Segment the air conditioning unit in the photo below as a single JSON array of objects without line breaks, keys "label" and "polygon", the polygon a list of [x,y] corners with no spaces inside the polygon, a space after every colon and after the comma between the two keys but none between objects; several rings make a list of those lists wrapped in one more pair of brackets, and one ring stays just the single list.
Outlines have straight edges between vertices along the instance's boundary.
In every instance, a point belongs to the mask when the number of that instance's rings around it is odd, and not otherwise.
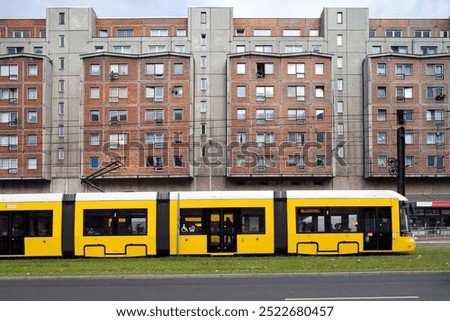
[{"label": "air conditioning unit", "polygon": [[18,146],[16,145],[9,145],[9,150],[17,150]]},{"label": "air conditioning unit", "polygon": [[111,80],[113,80],[118,79],[119,73],[117,72],[111,72],[110,75],[109,74]]},{"label": "air conditioning unit", "polygon": [[305,124],[306,122],[306,120],[304,119],[297,119],[297,124]]},{"label": "air conditioning unit", "polygon": [[17,80],[18,79],[18,75],[10,74],[9,79],[12,80]]},{"label": "air conditioning unit", "polygon": [[16,168],[9,168],[8,173],[12,174],[16,174],[18,171],[18,169]]},{"label": "air conditioning unit", "polygon": [[16,98],[9,98],[9,102],[13,103],[17,103],[18,101],[18,99]]},{"label": "air conditioning unit", "polygon": [[305,101],[305,96],[297,96],[296,99],[298,101]]},{"label": "air conditioning unit", "polygon": [[256,101],[265,101],[265,98],[267,98],[263,95],[257,95],[256,97]]},{"label": "air conditioning unit", "polygon": [[396,79],[401,80],[401,79],[405,79],[405,74],[396,74]]},{"label": "air conditioning unit", "polygon": [[109,99],[110,102],[115,103],[119,102],[119,98],[117,97],[110,97],[110,101]]},{"label": "air conditioning unit", "polygon": [[435,79],[438,80],[443,80],[444,79],[444,75],[442,74],[435,74]]}]

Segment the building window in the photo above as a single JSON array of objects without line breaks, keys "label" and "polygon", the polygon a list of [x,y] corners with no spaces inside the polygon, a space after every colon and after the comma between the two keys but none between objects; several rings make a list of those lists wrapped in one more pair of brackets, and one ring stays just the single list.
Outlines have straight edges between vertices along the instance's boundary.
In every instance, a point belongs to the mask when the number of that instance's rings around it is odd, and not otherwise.
[{"label": "building window", "polygon": [[164,87],[157,86],[159,87],[146,87],[146,98],[152,98],[156,101],[163,101],[164,97]]},{"label": "building window", "polygon": [[246,51],[246,46],[244,45],[237,45],[236,48],[236,52],[241,53]]},{"label": "building window", "polygon": [[325,118],[325,110],[323,109],[317,109],[316,112],[316,120],[324,120]]},{"label": "building window", "polygon": [[34,147],[32,146],[37,146],[37,135],[33,134],[29,135],[28,134],[27,141],[27,146]]},{"label": "building window", "polygon": [[207,35],[205,34],[201,34],[201,38],[200,40],[201,46],[206,46],[207,44]]},{"label": "building window", "polygon": [[339,91],[343,91],[343,87],[344,87],[343,83],[343,79],[337,79],[337,90]]},{"label": "building window", "polygon": [[37,98],[37,88],[28,88],[28,99],[31,100],[36,100]]},{"label": "building window", "polygon": [[444,169],[444,156],[428,156],[427,161],[428,166],[431,167],[436,167],[436,169]]},{"label": "building window", "polygon": [[183,120],[183,110],[179,109],[175,109],[174,112],[174,120],[178,121]]},{"label": "building window", "polygon": [[34,54],[38,55],[42,55],[43,53],[43,47],[34,47]]},{"label": "building window", "polygon": [[245,98],[246,96],[246,87],[244,86],[237,86],[237,98]]},{"label": "building window", "polygon": [[303,63],[288,63],[287,68],[287,73],[296,75],[297,78],[305,78],[305,64]]},{"label": "building window", "polygon": [[305,109],[288,109],[288,120],[291,120],[296,121],[299,123],[305,123],[306,113]]},{"label": "building window", "polygon": [[319,30],[317,29],[310,29],[309,34],[310,37],[318,37],[319,35]]},{"label": "building window", "polygon": [[307,135],[303,132],[288,132],[288,142],[291,143],[296,144],[300,146],[304,146],[305,142],[305,135]]},{"label": "building window", "polygon": [[15,30],[17,31],[13,31],[13,38],[30,38],[30,31],[26,30]]},{"label": "building window", "polygon": [[273,51],[273,46],[271,45],[255,45],[255,51],[257,52],[261,52],[272,53]]},{"label": "building window", "polygon": [[95,51],[96,52],[103,52],[104,50],[104,46],[96,46],[94,47]]},{"label": "building window", "polygon": [[378,158],[378,167],[386,167],[387,165],[387,156],[385,155],[379,155]]},{"label": "building window", "polygon": [[64,57],[60,57],[59,60],[58,66],[59,64],[59,70],[64,70],[65,68],[65,59]]},{"label": "building window", "polygon": [[155,37],[167,37],[169,36],[168,31],[167,29],[152,29],[150,33],[150,36]]},{"label": "building window", "polygon": [[200,68],[202,68],[203,69],[207,67],[207,57],[205,56],[201,56],[200,63]]},{"label": "building window", "polygon": [[59,25],[64,25],[65,23],[65,14],[64,12],[60,12],[59,15]]},{"label": "building window", "polygon": [[299,53],[303,52],[303,46],[301,45],[285,45],[285,49],[284,52],[287,53]]},{"label": "building window", "polygon": [[157,169],[162,169],[164,165],[163,161],[163,157],[146,156],[146,167],[153,167]]},{"label": "building window", "polygon": [[183,87],[181,86],[176,86],[172,88],[172,92],[174,97],[180,98],[183,97]]},{"label": "building window", "polygon": [[206,135],[206,123],[202,123],[201,126],[201,135]]},{"label": "building window", "polygon": [[377,98],[384,99],[386,98],[386,87],[377,87]]},{"label": "building window", "polygon": [[38,74],[38,68],[36,64],[29,64],[28,67],[28,76],[37,76]]},{"label": "building window", "polygon": [[182,75],[184,72],[183,63],[175,63],[174,66],[174,74],[177,75]]},{"label": "building window", "polygon": [[256,75],[258,79],[259,78],[264,78],[266,74],[273,74],[274,72],[274,67],[273,63],[257,63],[256,67],[257,71]]},{"label": "building window", "polygon": [[145,120],[148,121],[153,121],[157,123],[162,123],[164,118],[164,113],[162,109],[157,109],[155,110],[146,110],[145,115]]},{"label": "building window", "polygon": [[411,64],[396,64],[396,79],[404,79],[406,75],[407,76],[413,75],[413,65]]},{"label": "building window", "polygon": [[341,114],[344,112],[344,102],[342,101],[338,101],[337,104],[337,111],[340,115]]},{"label": "building window", "polygon": [[343,46],[343,36],[342,34],[338,34],[337,37],[337,46]]},{"label": "building window", "polygon": [[420,49],[421,55],[426,55],[437,54],[437,46],[421,46]]},{"label": "building window", "polygon": [[338,56],[337,59],[337,67],[338,69],[342,69],[343,67],[343,58],[342,56]]},{"label": "building window", "polygon": [[177,29],[176,32],[176,36],[179,37],[185,37],[187,36],[187,32],[186,29]]},{"label": "building window", "polygon": [[184,53],[185,51],[185,46],[183,45],[175,45],[175,52],[180,53]]},{"label": "building window", "polygon": [[33,124],[37,123],[37,111],[29,111],[28,114],[28,123]]},{"label": "building window", "polygon": [[386,64],[384,63],[377,63],[377,75],[384,75],[382,76],[386,75]]},{"label": "building window", "polygon": [[246,132],[237,132],[237,141],[239,144],[243,144],[246,143]]},{"label": "building window", "polygon": [[431,30],[416,30],[415,33],[414,37],[419,38],[430,38],[431,36]]},{"label": "building window", "polygon": [[305,86],[288,86],[288,97],[296,98],[297,101],[305,101]]},{"label": "building window", "polygon": [[385,122],[386,120],[387,114],[387,110],[385,109],[379,109],[377,112],[377,121],[380,121]]},{"label": "building window", "polygon": [[156,78],[163,78],[164,76],[164,64],[160,63],[155,64],[151,63],[147,64],[146,65],[146,74],[154,76]]},{"label": "building window", "polygon": [[98,64],[91,64],[90,67],[90,73],[92,76],[96,76],[100,75],[100,65]]},{"label": "building window", "polygon": [[58,136],[59,138],[63,138],[65,134],[65,130],[64,125],[59,125],[58,128]]},{"label": "building window", "polygon": [[124,122],[127,121],[128,117],[128,112],[123,110],[111,110],[113,111],[109,111],[109,120],[110,124],[116,124],[120,122]]},{"label": "building window", "polygon": [[396,96],[397,102],[404,102],[406,98],[407,99],[412,99],[413,97],[413,88],[411,87],[397,87],[396,90]]},{"label": "building window", "polygon": [[372,46],[372,54],[377,54],[381,53],[381,46]]},{"label": "building window", "polygon": [[134,30],[132,29],[118,29],[117,32],[117,37],[133,37],[134,35]]},{"label": "building window", "polygon": [[63,80],[59,80],[58,83],[58,90],[61,94],[62,93],[65,91],[65,81]]},{"label": "building window", "polygon": [[65,36],[63,35],[59,35],[59,47],[65,47]]},{"label": "building window", "polygon": [[91,157],[90,160],[90,169],[98,169],[100,164],[99,159],[98,157]]},{"label": "building window", "polygon": [[442,64],[427,64],[426,71],[426,75],[431,76],[435,76],[435,79],[438,80],[443,80],[444,78],[444,65]]},{"label": "building window", "polygon": [[337,24],[342,24],[343,22],[343,14],[342,12],[338,12],[337,15]]},{"label": "building window", "polygon": [[400,30],[387,30],[386,33],[386,37],[391,38],[395,38],[402,37],[402,31]]},{"label": "building window", "polygon": [[427,110],[426,115],[426,120],[429,121],[435,121],[436,123],[436,125],[440,126],[444,125],[444,110]]},{"label": "building window", "polygon": [[238,63],[237,66],[237,74],[245,74],[246,72],[246,64],[244,63]]},{"label": "building window", "polygon": [[271,36],[271,30],[269,29],[255,29],[254,32],[254,36],[257,37],[262,36],[264,37]]},{"label": "building window", "polygon": [[202,113],[206,113],[207,111],[207,102],[205,101],[201,101],[200,104],[200,112]]},{"label": "building window", "polygon": [[325,90],[324,86],[316,86],[315,91],[315,97],[319,98],[323,98],[324,96],[324,90]]},{"label": "building window", "polygon": [[339,123],[338,125],[337,132],[339,136],[345,135],[344,134],[344,125],[343,123]]},{"label": "building window", "polygon": [[65,158],[65,152],[64,148],[58,148],[58,160],[64,160]]},{"label": "building window", "polygon": [[146,133],[146,143],[150,145],[153,145],[154,148],[163,148],[164,142],[164,135],[165,134],[157,132],[159,133]]},{"label": "building window", "polygon": [[183,156],[175,155],[174,158],[174,167],[179,168],[180,168],[184,167],[183,158]]},{"label": "building window", "polygon": [[118,46],[113,46],[113,52],[116,53],[131,54],[131,46],[124,45],[120,45]]},{"label": "building window", "polygon": [[427,93],[426,95],[427,99],[434,99],[438,102],[443,102],[445,97],[444,91],[444,87],[427,87]]},{"label": "building window", "polygon": [[273,120],[274,118],[274,110],[272,109],[257,109],[256,112],[256,118],[257,124],[259,120],[260,121]]},{"label": "building window", "polygon": [[201,78],[200,81],[200,90],[204,91],[207,90],[207,79],[205,78]]},{"label": "building window", "polygon": [[414,144],[414,133],[412,132],[406,132],[405,135],[405,143],[406,145],[410,145]]},{"label": "building window", "polygon": [[110,93],[109,98],[110,96],[110,102],[118,102],[119,99],[124,99],[128,98],[128,87],[110,87]]},{"label": "building window", "polygon": [[18,78],[18,65],[14,65],[0,65],[0,76],[3,77],[9,77],[9,80],[17,80]]},{"label": "building window", "polygon": [[99,146],[100,144],[100,134],[96,133],[92,133],[94,134],[90,134],[89,144],[92,146]]},{"label": "building window", "polygon": [[90,98],[93,99],[99,99],[100,97],[100,88],[98,87],[91,87],[90,90]]},{"label": "building window", "polygon": [[100,119],[100,111],[98,110],[92,110],[94,111],[90,111],[90,121],[93,122],[98,122]]},{"label": "building window", "polygon": [[28,170],[36,170],[37,168],[37,159],[35,158],[29,158],[28,161]]},{"label": "building window", "polygon": [[270,86],[257,86],[256,89],[256,100],[259,101],[263,101],[267,98],[273,98],[274,96],[274,87]]},{"label": "building window", "polygon": [[111,64],[110,67],[110,75],[112,76],[119,75],[123,76],[124,75],[128,75],[128,64],[124,63],[126,64]]},{"label": "building window", "polygon": [[391,46],[391,52],[396,53],[403,53],[407,54],[408,52],[408,47],[406,46]]},{"label": "building window", "polygon": [[237,120],[246,120],[246,109],[238,109],[237,112]]},{"label": "building window", "polygon": [[317,155],[316,158],[316,166],[319,167],[324,167],[326,163],[325,160],[325,155]]},{"label": "building window", "polygon": [[386,144],[387,142],[387,133],[385,132],[379,132],[377,135],[377,143],[380,144]]},{"label": "building window", "polygon": [[121,134],[110,134],[109,137],[109,145],[111,149],[116,149],[121,145],[126,145],[128,141],[128,134],[124,133],[119,133]]},{"label": "building window", "polygon": [[315,66],[315,74],[318,75],[323,75],[324,73],[324,64],[322,63],[316,63]]},{"label": "building window", "polygon": [[201,24],[206,24],[207,22],[207,13],[205,12],[201,12],[201,17],[200,21],[201,19]]},{"label": "building window", "polygon": [[298,29],[284,29],[283,32],[283,36],[288,37],[297,37],[301,36],[301,31]]}]

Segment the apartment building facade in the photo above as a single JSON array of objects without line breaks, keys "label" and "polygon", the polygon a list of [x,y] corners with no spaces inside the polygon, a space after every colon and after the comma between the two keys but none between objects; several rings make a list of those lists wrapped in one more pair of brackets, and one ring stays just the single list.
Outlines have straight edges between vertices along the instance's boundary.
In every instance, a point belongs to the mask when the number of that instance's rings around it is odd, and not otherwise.
[{"label": "apartment building facade", "polygon": [[[395,164],[397,127],[404,126],[406,133],[406,192],[424,211],[448,220],[449,144],[448,138],[449,102],[450,19],[372,19],[367,8],[325,8],[319,18],[233,18],[233,8],[188,8],[186,18],[98,18],[93,8],[47,8],[45,19],[0,19],[1,159],[0,180],[3,193],[107,191],[177,190],[308,189],[396,189]],[[433,201],[445,206],[436,210]]]}]

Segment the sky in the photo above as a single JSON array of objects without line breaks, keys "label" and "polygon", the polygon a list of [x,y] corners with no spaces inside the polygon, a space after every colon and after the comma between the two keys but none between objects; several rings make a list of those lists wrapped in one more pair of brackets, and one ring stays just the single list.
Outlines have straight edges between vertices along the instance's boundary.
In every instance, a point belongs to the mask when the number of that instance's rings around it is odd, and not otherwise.
[{"label": "sky", "polygon": [[7,0],[2,3],[0,13],[0,19],[7,18],[44,18],[48,7],[92,7],[99,18],[121,17],[187,17],[187,7],[196,7],[200,6],[213,7],[233,7],[234,17],[268,17],[319,18],[324,7],[369,7],[369,18],[450,18],[450,0],[444,0],[344,0]]}]

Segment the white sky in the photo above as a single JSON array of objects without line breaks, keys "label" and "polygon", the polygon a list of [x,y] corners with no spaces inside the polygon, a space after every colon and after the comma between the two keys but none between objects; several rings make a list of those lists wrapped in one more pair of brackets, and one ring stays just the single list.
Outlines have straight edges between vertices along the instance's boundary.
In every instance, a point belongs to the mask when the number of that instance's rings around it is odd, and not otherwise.
[{"label": "white sky", "polygon": [[450,0],[445,0],[7,0],[2,2],[0,13],[0,18],[44,18],[46,7],[92,7],[99,18],[114,17],[187,17],[187,7],[191,6],[234,7],[234,17],[297,17],[302,18],[306,17],[319,18],[324,7],[369,7],[369,18],[395,18],[448,18],[450,14]]}]

